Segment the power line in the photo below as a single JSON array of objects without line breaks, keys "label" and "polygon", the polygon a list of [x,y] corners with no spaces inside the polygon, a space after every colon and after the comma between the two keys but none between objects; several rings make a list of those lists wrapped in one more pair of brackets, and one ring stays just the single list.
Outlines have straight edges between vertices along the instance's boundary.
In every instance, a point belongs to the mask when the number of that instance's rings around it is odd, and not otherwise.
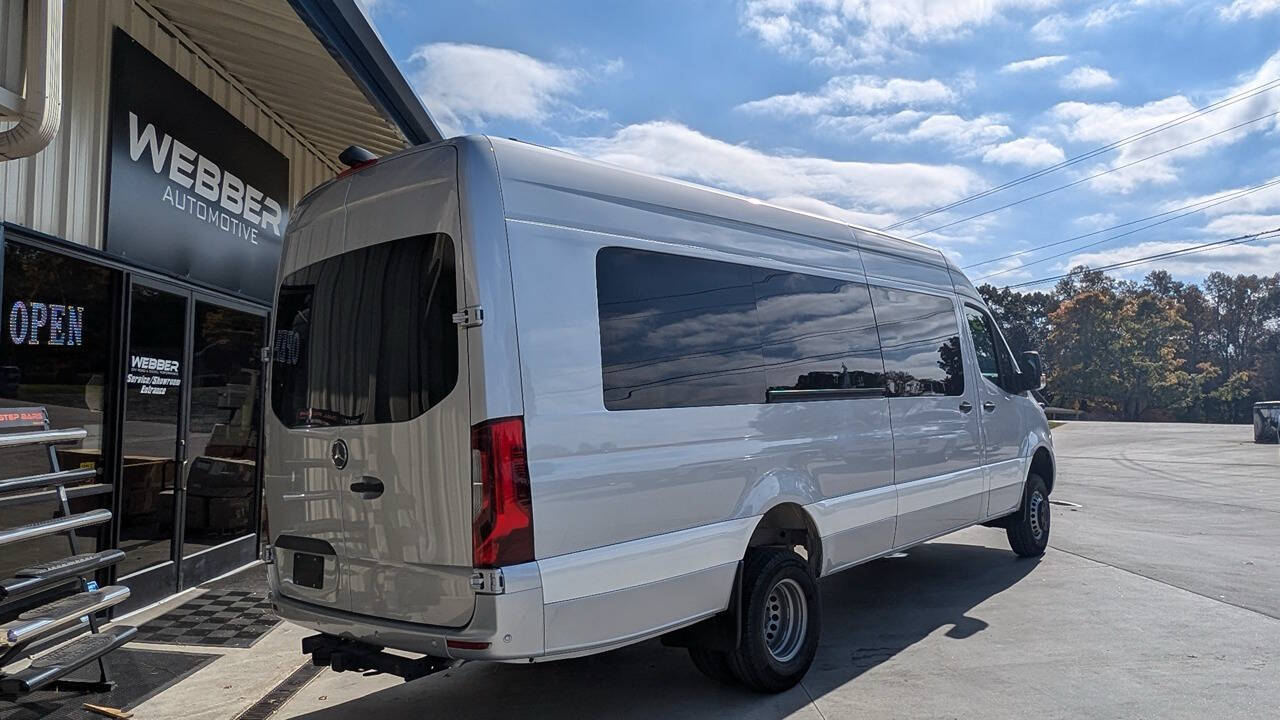
[{"label": "power line", "polygon": [[1160,124],[1040,170],[1014,179],[1000,185],[919,214],[887,226],[882,230],[892,230],[938,213],[943,212],[1018,185],[1071,166],[1170,128],[1175,127],[1198,117],[1247,99],[1280,86],[1280,78],[1276,78],[1264,84],[1210,104]]},{"label": "power line", "polygon": [[963,269],[969,269],[1016,257],[1082,239],[1174,213],[1205,203],[1221,199],[1231,199],[1262,190],[1280,183],[1280,178],[1261,185],[1236,191],[1227,195],[1216,196],[1180,207],[1075,236],[1061,240],[1043,244],[1005,255],[987,259],[963,266]]},{"label": "power line", "polygon": [[908,236],[913,239],[981,217],[1072,187],[1108,174],[1112,173],[1213,138],[1256,122],[1280,115],[1280,109],[1205,136],[1181,144],[1144,157],[1042,192],[1027,196],[1015,201]]},{"label": "power line", "polygon": [[1006,286],[1006,290],[1038,285],[1080,275],[1089,272],[1098,272],[1134,266],[1161,259],[1202,252],[1228,246],[1250,242],[1267,236],[1280,234],[1280,227],[1268,230],[1174,250],[1097,267],[1088,267],[1058,275]]},{"label": "power line", "polygon": [[[1231,196],[1213,198],[1143,219],[1151,219],[1172,213],[1181,213],[1143,226],[1070,249],[1066,251],[1049,255],[1021,265],[990,273],[977,279],[982,280],[1011,272],[1069,255],[1179,219],[1237,199],[1246,195],[1280,184],[1280,179],[1247,190],[1239,191]],[[1059,241],[1040,248],[1056,245],[1067,241]],[[1124,224],[1118,227],[1134,224],[1140,220]],[[1194,209],[1186,210],[1195,205],[1204,205]],[[1023,254],[1036,250],[1032,249],[1019,254]]]}]

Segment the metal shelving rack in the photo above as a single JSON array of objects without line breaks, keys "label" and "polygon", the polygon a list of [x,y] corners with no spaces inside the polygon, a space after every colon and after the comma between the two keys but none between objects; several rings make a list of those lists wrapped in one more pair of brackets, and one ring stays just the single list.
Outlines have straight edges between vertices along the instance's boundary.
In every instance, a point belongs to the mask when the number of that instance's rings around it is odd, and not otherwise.
[{"label": "metal shelving rack", "polygon": [[[136,628],[127,626],[102,627],[96,615],[129,597],[127,586],[98,587],[92,576],[98,571],[113,566],[125,556],[121,550],[80,553],[77,547],[76,529],[106,524],[112,517],[111,510],[101,509],[73,514],[66,487],[97,478],[96,468],[61,470],[55,448],[56,444],[78,442],[88,435],[83,428],[51,430],[46,417],[40,430],[0,434],[0,450],[43,445],[48,455],[50,472],[0,480],[0,508],[30,501],[30,492],[55,494],[60,510],[54,517],[17,527],[0,529],[0,548],[36,538],[65,533],[71,556],[23,568],[9,578],[0,579],[0,618],[13,618],[0,624],[0,697],[17,697],[43,689],[105,692],[113,688],[103,656],[136,636]],[[100,673],[97,680],[70,679],[65,676],[94,661]],[[16,670],[8,669],[29,658],[26,666]]]}]

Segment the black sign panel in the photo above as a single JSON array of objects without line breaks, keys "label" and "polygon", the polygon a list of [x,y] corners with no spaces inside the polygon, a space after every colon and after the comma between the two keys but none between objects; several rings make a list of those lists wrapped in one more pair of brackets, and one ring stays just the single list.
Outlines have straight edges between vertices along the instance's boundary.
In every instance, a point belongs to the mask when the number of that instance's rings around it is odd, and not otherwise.
[{"label": "black sign panel", "polygon": [[110,168],[105,250],[129,260],[269,302],[288,212],[288,159],[117,27],[114,36],[111,73]]}]

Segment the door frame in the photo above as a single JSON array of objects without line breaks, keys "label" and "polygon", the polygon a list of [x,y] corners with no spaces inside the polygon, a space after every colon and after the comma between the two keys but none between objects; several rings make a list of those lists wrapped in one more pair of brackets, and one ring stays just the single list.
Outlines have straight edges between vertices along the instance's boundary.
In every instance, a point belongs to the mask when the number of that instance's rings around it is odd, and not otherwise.
[{"label": "door frame", "polygon": [[114,527],[111,547],[120,547],[124,496],[123,492],[125,437],[125,425],[127,421],[127,383],[124,378],[128,371],[133,317],[133,292],[135,287],[143,287],[177,296],[184,300],[185,306],[181,359],[177,427],[174,446],[175,470],[169,560],[116,577],[112,582],[126,582],[132,592],[130,606],[139,607],[175,594],[181,589],[181,540],[185,518],[185,459],[192,336],[192,290],[178,284],[135,273],[127,272],[122,283],[122,313],[117,370],[117,412],[110,467],[117,489],[113,503]]},{"label": "door frame", "polygon": [[[178,570],[178,590],[184,590],[253,562],[258,558],[260,545],[263,483],[262,468],[263,426],[264,409],[269,400],[266,395],[265,368],[259,351],[257,384],[258,400],[253,481],[253,508],[250,533],[186,555],[182,554],[183,542],[176,543]],[[188,340],[189,352],[187,356],[188,378],[193,367],[196,311],[197,302],[247,313],[258,317],[263,321],[259,348],[266,347],[270,330],[270,310],[254,304],[219,296],[192,288],[188,310]],[[194,388],[189,385],[183,402],[184,432],[183,440],[189,445],[190,429],[191,392]],[[184,465],[183,523],[181,540],[185,541],[186,469]]]}]

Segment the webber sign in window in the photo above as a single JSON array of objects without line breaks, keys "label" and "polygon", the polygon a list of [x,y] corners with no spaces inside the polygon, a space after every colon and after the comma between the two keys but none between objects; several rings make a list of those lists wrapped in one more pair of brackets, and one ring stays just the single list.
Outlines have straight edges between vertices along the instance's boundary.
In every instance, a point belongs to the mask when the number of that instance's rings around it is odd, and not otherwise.
[{"label": "webber sign in window", "polygon": [[105,249],[133,261],[269,302],[287,216],[289,161],[279,152],[118,28],[113,40],[110,135],[110,175]]}]

